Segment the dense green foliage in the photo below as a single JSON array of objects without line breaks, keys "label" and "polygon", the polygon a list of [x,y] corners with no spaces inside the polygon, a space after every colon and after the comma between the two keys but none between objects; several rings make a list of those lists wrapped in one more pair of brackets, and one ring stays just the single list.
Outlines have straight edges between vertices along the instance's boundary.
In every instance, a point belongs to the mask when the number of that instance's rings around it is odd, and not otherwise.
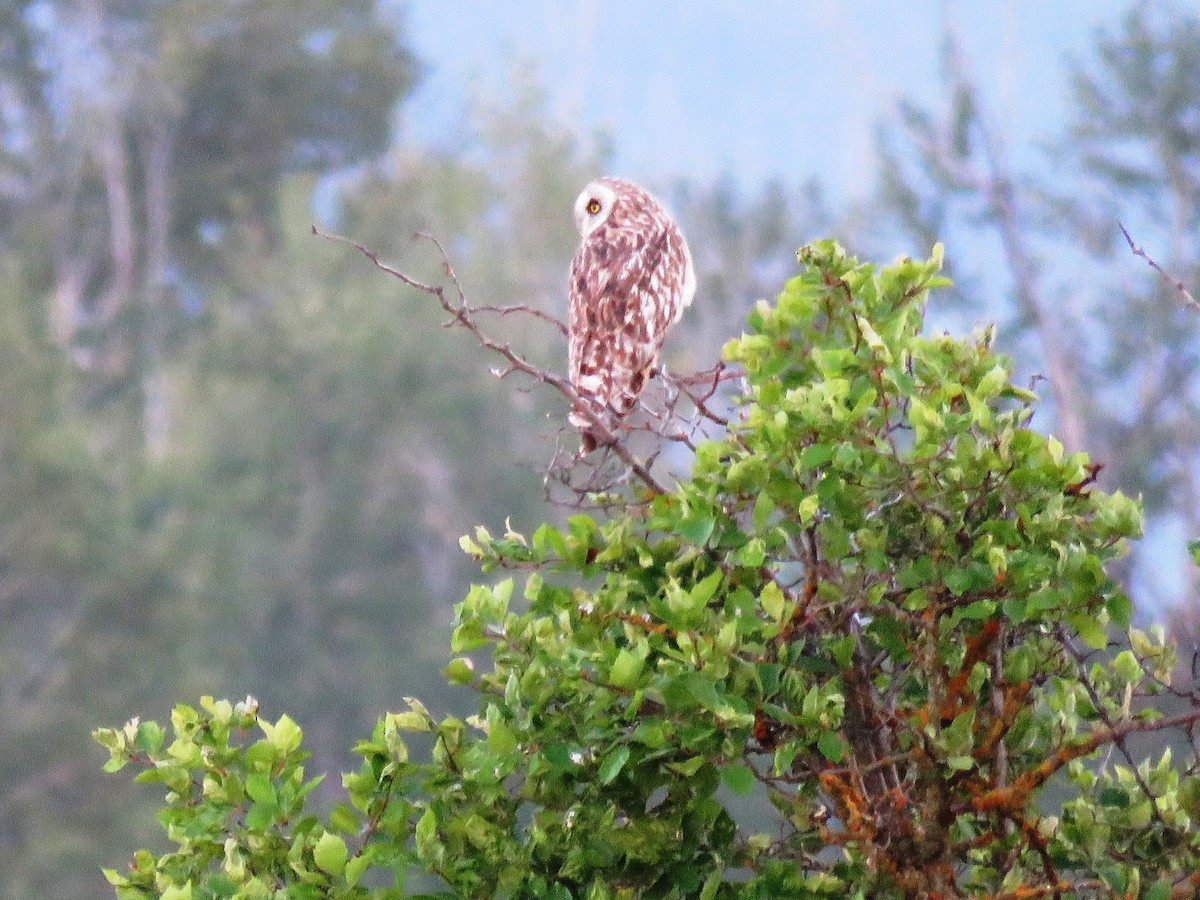
[{"label": "dense green foliage", "polygon": [[[1019,153],[995,122],[1003,119],[995,100],[981,90],[964,47],[951,37],[944,62],[945,87],[940,104],[902,103],[903,129],[883,142],[881,158],[883,198],[895,221],[921,249],[936,239],[956,248],[951,272],[968,315],[998,321],[1003,344],[1018,361],[1017,371],[1044,377],[1054,430],[1069,450],[1086,449],[1106,464],[1100,484],[1143,497],[1149,530],[1173,529],[1192,537],[1200,533],[1200,435],[1192,425],[1200,414],[1197,356],[1200,319],[1170,283],[1155,277],[1129,250],[1121,225],[1170,273],[1192,287],[1200,270],[1200,204],[1200,21],[1195,4],[1136,3],[1096,37],[1094,50],[1066,65],[1073,101],[1061,132],[1043,135],[1043,153]],[[1200,570],[1148,540],[1122,564],[1129,581],[1150,585],[1139,603],[1165,607],[1178,600],[1178,640],[1190,643],[1199,623],[1193,601],[1200,592]]]},{"label": "dense green foliage", "polygon": [[[1113,655],[1106,637],[1130,626],[1131,603],[1104,570],[1141,528],[1135,501],[1096,490],[1088,458],[1027,427],[1035,397],[1012,383],[986,332],[967,340],[922,333],[926,294],[942,284],[940,256],[876,269],[826,241],[801,250],[802,267],[773,304],[760,303],[726,357],[746,375],[727,434],[699,446],[691,475],[665,494],[635,487],[603,520],[580,512],[562,530],[545,523],[529,536],[479,530],[462,545],[488,569],[524,570],[523,603],[511,577],[473,588],[457,609],[453,653],[445,672],[477,695],[477,713],[467,719],[433,714],[419,700],[385,716],[357,747],[361,768],[342,777],[347,798],[321,819],[304,806],[312,787],[295,722],[258,717],[257,701],[177,707],[171,739],[152,721],[96,732],[116,770],[132,762],[169,792],[160,818],[177,850],[139,853],[129,870],[108,872],[119,897],[398,896],[436,874],[448,897],[915,897],[1076,895],[1164,897],[1195,886],[1199,781],[1167,751],[1137,767],[1093,760],[1098,750],[1125,752],[1130,733],[1192,727],[1200,710],[1165,720],[1143,701],[1168,686],[1174,651],[1158,638],[1130,629],[1131,646]],[[771,804],[745,820],[738,794]]]}]

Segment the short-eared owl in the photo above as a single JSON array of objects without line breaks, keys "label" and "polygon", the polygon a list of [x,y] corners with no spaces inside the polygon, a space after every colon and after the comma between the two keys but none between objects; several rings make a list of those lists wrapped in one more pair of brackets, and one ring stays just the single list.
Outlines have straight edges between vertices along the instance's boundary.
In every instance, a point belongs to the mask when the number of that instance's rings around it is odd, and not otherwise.
[{"label": "short-eared owl", "polygon": [[[588,184],[574,204],[574,217],[582,240],[571,265],[569,288],[569,368],[571,381],[592,415],[607,424],[628,413],[657,367],[666,331],[682,314],[695,295],[696,281],[690,252],[680,230],[657,199],[642,188],[626,180],[606,176]],[[569,418],[582,431],[584,452],[596,447],[600,437],[589,428],[589,420],[575,412]]]}]

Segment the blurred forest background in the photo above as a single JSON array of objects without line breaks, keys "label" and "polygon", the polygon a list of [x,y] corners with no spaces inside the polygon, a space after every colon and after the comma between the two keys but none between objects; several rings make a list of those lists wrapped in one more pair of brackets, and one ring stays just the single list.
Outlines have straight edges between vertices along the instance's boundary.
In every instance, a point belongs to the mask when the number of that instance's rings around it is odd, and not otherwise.
[{"label": "blurred forest background", "polygon": [[[461,146],[433,148],[408,136],[404,112],[429,63],[407,33],[404,11],[363,0],[11,0],[0,5],[0,898],[110,896],[98,869],[157,839],[150,811],[122,779],[103,776],[88,731],[207,694],[258,697],[270,715],[292,714],[317,752],[310,771],[339,771],[380,712],[415,694],[442,711],[457,704],[441,675],[450,610],[476,573],[456,542],[475,522],[523,529],[564,513],[543,503],[542,472],[563,432],[564,410],[550,394],[490,374],[488,361],[461,332],[446,329],[429,298],[407,292],[347,247],[311,237],[313,220],[356,238],[419,277],[438,278],[438,259],[408,235],[422,228],[442,238],[474,303],[522,302],[562,314],[565,271],[577,240],[568,212],[576,192],[611,163],[612,142],[572,129],[548,113],[538,76],[516,66],[510,83],[473,103],[460,124]],[[819,179],[738,187],[736,180],[678,176],[650,182],[681,218],[701,271],[699,299],[668,344],[675,371],[708,366],[755,299],[776,293],[801,243],[826,234],[883,260],[945,240],[958,290],[935,298],[934,322],[957,331],[996,318],[1000,342],[1050,402],[1038,425],[1104,462],[1103,485],[1146,497],[1148,535],[1122,571],[1145,618],[1161,617],[1191,660],[1200,608],[1184,541],[1200,536],[1199,316],[1123,245],[1116,221],[1195,291],[1200,254],[1200,16],[1160,4],[1136,6],[1097,35],[1089,54],[1046,77],[1071,82],[1072,113],[1036,152],[1014,153],[951,30],[946,33],[941,99],[926,108],[907,101],[880,135],[872,196],[840,207]],[[566,345],[552,329],[496,325],[540,364],[562,370]]]}]

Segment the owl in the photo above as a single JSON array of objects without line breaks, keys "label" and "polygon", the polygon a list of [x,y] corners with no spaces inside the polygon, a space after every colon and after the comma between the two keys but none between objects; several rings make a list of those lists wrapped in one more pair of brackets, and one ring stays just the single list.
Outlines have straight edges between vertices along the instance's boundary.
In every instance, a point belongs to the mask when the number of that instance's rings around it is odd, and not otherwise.
[{"label": "owl", "polygon": [[[589,183],[574,203],[574,218],[582,239],[569,271],[569,379],[594,417],[609,425],[628,413],[658,366],[665,334],[695,297],[696,279],[690,251],[679,228],[656,198],[636,184],[618,178],[604,177]],[[593,450],[602,438],[576,409],[568,418],[583,433],[583,452]]]}]

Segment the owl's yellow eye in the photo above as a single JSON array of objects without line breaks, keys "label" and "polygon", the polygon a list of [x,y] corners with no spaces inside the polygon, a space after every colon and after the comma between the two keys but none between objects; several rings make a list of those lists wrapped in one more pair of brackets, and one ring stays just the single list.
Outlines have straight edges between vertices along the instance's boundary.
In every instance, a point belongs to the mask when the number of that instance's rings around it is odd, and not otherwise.
[{"label": "owl's yellow eye", "polygon": [[589,214],[596,215],[601,209],[601,202],[593,197],[586,205],[586,209]]}]

